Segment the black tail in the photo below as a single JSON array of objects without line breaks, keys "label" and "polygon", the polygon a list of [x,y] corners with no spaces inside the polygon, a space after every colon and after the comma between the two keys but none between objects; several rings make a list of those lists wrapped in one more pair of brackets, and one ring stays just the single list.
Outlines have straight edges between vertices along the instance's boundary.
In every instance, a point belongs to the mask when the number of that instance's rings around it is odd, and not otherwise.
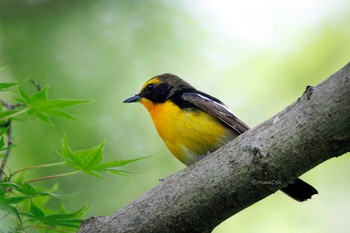
[{"label": "black tail", "polygon": [[313,194],[318,194],[318,191],[312,186],[302,180],[298,178],[293,182],[286,187],[282,188],[281,191],[282,191],[289,196],[294,199],[301,202],[311,198]]}]

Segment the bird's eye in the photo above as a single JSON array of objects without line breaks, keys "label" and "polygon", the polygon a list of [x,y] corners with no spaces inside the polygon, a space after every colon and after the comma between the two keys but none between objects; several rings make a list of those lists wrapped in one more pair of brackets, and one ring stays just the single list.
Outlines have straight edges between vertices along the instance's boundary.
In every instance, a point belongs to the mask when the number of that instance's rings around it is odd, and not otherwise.
[{"label": "bird's eye", "polygon": [[155,89],[156,85],[157,84],[152,83],[150,85],[149,83],[146,87],[146,90],[149,92],[153,91]]}]

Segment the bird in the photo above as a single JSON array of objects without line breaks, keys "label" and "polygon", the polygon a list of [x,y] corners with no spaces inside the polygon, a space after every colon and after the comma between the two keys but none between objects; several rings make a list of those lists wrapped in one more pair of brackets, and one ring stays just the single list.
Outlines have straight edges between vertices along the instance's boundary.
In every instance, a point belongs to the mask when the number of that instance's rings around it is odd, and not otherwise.
[{"label": "bird", "polygon": [[[154,125],[158,133],[171,153],[180,161],[187,166],[192,164],[223,146],[245,132],[250,128],[232,112],[223,102],[216,98],[197,89],[176,75],[167,73],[156,76],[148,80],[142,87],[140,92],[122,101],[126,103],[140,102],[149,112]],[[314,187],[297,177],[292,183],[287,186],[282,188],[281,191],[296,200],[301,202],[311,198],[311,196],[318,193]]]}]

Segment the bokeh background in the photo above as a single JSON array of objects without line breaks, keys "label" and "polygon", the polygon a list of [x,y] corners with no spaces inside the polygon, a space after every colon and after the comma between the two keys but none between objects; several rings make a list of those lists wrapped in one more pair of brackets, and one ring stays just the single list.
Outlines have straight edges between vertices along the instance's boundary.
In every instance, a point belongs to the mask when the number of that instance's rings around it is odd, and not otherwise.
[{"label": "bokeh background", "polygon": [[[117,177],[103,179],[82,175],[39,183],[48,188],[58,181],[60,190],[71,195],[64,203],[71,212],[86,203],[91,207],[86,216],[107,215],[122,207],[153,187],[163,178],[184,168],[182,164],[172,157],[158,136],[146,111],[141,105],[122,104],[123,100],[138,91],[144,82],[155,75],[167,72],[177,74],[198,88],[219,98],[250,126],[254,126],[268,119],[301,96],[307,85],[316,85],[347,63],[350,57],[350,2],[346,0],[325,1],[307,0],[280,1],[274,0],[248,1],[204,1],[136,0],[132,1],[110,0],[95,1],[91,0],[0,0],[0,9],[0,78],[1,82],[21,81],[30,78],[42,84],[50,84],[49,96],[53,98],[82,98],[94,99],[95,103],[74,108],[70,111],[81,119],[81,123],[57,120],[52,127],[36,120],[15,122],[13,139],[21,144],[14,149],[9,165],[14,169],[32,165],[58,161],[59,157],[54,150],[59,150],[61,137],[66,133],[74,149],[88,148],[97,144],[105,137],[108,141],[105,152],[105,161],[151,155],[151,157],[127,167],[135,173],[128,177]],[[350,206],[349,155],[325,162],[307,173],[302,178],[316,186],[320,194],[305,203],[298,203],[278,192],[235,215],[216,228],[214,233],[235,232],[247,233],[258,232],[348,232],[349,226],[348,215]],[[25,173],[28,178],[63,172],[60,168]],[[52,201],[51,207],[55,208],[60,204]]]}]

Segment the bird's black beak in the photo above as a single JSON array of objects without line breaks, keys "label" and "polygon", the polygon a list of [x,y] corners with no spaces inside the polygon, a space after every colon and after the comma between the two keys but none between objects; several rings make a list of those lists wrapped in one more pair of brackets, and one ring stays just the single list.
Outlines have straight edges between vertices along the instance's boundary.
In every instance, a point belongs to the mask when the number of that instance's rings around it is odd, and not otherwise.
[{"label": "bird's black beak", "polygon": [[122,102],[124,103],[129,103],[138,102],[141,98],[139,94],[137,94],[133,96],[128,98],[127,99]]}]

